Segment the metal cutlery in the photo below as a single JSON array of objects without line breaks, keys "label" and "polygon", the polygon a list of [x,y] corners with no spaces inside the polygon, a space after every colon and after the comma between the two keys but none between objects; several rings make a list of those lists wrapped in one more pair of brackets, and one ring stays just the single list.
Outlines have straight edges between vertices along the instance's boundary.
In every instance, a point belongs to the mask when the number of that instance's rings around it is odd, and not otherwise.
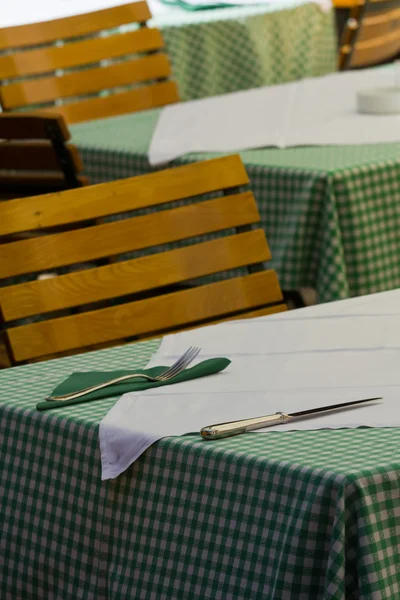
[{"label": "metal cutlery", "polygon": [[143,378],[149,381],[156,382],[160,382],[167,381],[175,377],[188,367],[198,355],[200,353],[201,349],[197,347],[190,347],[174,364],[158,376],[152,377],[144,373],[138,373],[121,376],[103,383],[91,386],[75,392],[57,396],[50,396],[45,399],[48,401],[63,401],[72,400],[83,396],[98,390],[135,378]]},{"label": "metal cutlery", "polygon": [[287,423],[293,419],[341,408],[381,399],[383,397],[377,397],[353,401],[332,405],[301,411],[289,414],[278,412],[273,414],[260,417],[211,425],[205,427],[200,430],[201,436],[207,440],[214,440],[236,435],[247,432],[279,424]]}]

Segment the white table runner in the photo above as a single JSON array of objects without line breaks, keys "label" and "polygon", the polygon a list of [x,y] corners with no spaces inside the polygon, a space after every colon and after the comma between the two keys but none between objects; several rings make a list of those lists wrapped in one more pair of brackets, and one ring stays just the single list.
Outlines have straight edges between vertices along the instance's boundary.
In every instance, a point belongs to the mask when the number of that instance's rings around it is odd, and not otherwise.
[{"label": "white table runner", "polygon": [[[235,321],[165,337],[159,349],[150,364],[170,364],[192,344],[202,347],[200,360],[213,356],[226,356],[232,360],[231,365],[221,374],[142,392],[124,394],[100,424],[100,438],[103,480],[119,475],[155,441],[163,437],[200,431],[201,427],[215,423],[258,416],[279,411],[289,412],[370,397],[383,396],[384,401],[331,413],[278,427],[279,431],[366,426],[375,427],[400,426],[400,290],[392,292],[251,320]],[[256,434],[272,431],[266,428]]]},{"label": "white table runner", "polygon": [[396,70],[393,64],[386,67],[336,74],[268,87],[182,103],[166,107],[162,110],[151,141],[149,152],[149,160],[152,165],[163,164],[191,152],[235,152],[253,148],[273,146],[281,148],[303,145],[329,145],[368,144],[400,141],[400,115],[370,115],[357,113],[356,93],[360,90],[377,87],[390,87],[395,85]]}]

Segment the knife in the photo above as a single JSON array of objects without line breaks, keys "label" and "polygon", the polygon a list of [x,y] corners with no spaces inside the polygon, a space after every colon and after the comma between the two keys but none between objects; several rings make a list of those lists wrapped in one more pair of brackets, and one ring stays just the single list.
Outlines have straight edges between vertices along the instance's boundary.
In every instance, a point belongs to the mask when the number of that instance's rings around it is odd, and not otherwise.
[{"label": "knife", "polygon": [[213,440],[240,434],[250,431],[285,423],[294,419],[323,412],[361,404],[364,403],[384,399],[381,397],[376,397],[320,407],[288,414],[280,412],[265,416],[235,421],[211,425],[205,427],[200,430],[201,436],[207,440]]}]

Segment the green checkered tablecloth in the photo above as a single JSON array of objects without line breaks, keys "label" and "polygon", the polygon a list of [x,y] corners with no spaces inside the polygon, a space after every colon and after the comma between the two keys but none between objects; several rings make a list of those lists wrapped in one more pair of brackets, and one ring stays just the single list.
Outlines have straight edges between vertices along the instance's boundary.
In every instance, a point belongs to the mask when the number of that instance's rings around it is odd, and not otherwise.
[{"label": "green checkered tablecloth", "polygon": [[333,10],[326,12],[317,4],[300,0],[283,0],[273,5],[237,7],[191,12],[177,7],[165,7],[156,2],[149,3],[155,17],[150,24],[161,28],[172,64],[174,76],[178,84],[182,100],[198,98],[284,82],[311,76],[321,75],[334,71],[336,67],[337,44]]},{"label": "green checkered tablecloth", "polygon": [[0,597],[4,600],[37,599],[134,600],[377,600],[398,598],[400,593],[399,551],[400,547],[400,428],[254,433],[209,443],[194,435],[164,439],[154,445],[117,480],[101,482],[98,437],[99,423],[116,399],[108,399],[45,412],[35,411],[35,405],[73,370],[128,368],[143,366],[159,342],[154,341],[0,371],[0,437],[1,459]]},{"label": "green checkered tablecloth", "polygon": [[[241,155],[249,175],[273,258],[271,266],[277,270],[282,288],[287,290],[309,287],[317,290],[319,301],[328,301],[400,287],[400,143],[356,146],[307,147],[284,149],[265,149],[245,151]],[[79,146],[87,173],[93,183],[143,174],[151,171],[147,159],[147,151],[159,111],[145,112],[72,126],[73,141]],[[198,154],[179,160],[177,164],[208,158],[212,155]]]}]

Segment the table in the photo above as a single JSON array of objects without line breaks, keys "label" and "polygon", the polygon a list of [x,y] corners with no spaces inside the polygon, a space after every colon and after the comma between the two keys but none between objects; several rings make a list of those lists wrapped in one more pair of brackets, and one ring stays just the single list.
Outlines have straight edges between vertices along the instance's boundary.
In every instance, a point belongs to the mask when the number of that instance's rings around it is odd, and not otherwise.
[{"label": "table", "polygon": [[[209,443],[194,435],[165,439],[152,446],[136,463],[116,480],[101,482],[98,437],[99,422],[115,401],[110,399],[39,413],[34,406],[72,371],[142,367],[160,342],[156,340],[1,371],[0,432],[1,503],[2,525],[0,532],[0,597],[5,600],[24,598],[179,600],[271,600],[356,600],[395,599],[400,593],[398,562],[400,543],[400,428],[275,432],[245,435]],[[369,298],[373,312],[391,294],[400,297],[400,290]],[[304,310],[317,312],[326,307],[319,306]]]},{"label": "table", "polygon": [[[324,10],[311,0],[278,0],[272,5],[230,7],[197,11],[188,11],[175,6],[167,6],[158,0],[148,0],[154,18],[148,24],[161,28],[182,100],[198,98],[329,73],[336,69],[337,56],[336,33],[333,10]],[[33,5],[26,0],[16,0],[0,18],[0,27],[43,21],[102,9],[122,2],[117,0],[40,0]]]},{"label": "table", "polygon": [[271,5],[224,8],[198,11],[194,12],[171,6],[167,7],[157,0],[149,2],[154,18],[150,24],[161,28],[182,100],[187,100],[280,83],[297,79],[329,73],[336,69],[337,55],[336,33],[333,10],[324,12],[317,4],[302,0],[284,0]]},{"label": "table", "polygon": [[[278,273],[282,288],[288,290],[310,287],[315,289],[321,302],[376,292],[400,286],[400,143],[359,146],[311,147],[280,149],[265,149],[245,151],[241,155],[249,175],[273,258],[271,265]],[[93,183],[151,172],[146,156],[159,111],[145,112],[72,126],[73,141],[79,146],[87,174]],[[200,154],[186,157],[175,164],[205,159],[211,155]]]}]

